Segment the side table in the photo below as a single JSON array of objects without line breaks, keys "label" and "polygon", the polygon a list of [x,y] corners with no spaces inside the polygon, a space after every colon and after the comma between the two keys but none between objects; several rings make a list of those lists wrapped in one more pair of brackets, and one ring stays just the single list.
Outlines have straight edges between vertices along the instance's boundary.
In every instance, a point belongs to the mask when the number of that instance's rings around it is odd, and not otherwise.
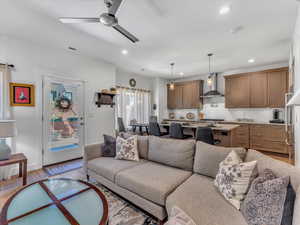
[{"label": "side table", "polygon": [[27,181],[27,160],[26,156],[22,153],[18,153],[16,154],[12,154],[10,158],[11,159],[5,160],[1,160],[0,163],[0,167],[5,166],[6,166],[13,164],[19,164],[19,177],[23,177],[23,185],[26,185]]}]

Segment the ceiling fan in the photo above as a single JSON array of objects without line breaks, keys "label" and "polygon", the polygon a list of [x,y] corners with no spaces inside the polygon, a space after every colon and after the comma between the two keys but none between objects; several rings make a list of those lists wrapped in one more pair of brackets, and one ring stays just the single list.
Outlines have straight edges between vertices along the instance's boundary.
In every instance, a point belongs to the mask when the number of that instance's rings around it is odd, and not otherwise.
[{"label": "ceiling fan", "polygon": [[108,13],[105,13],[101,14],[99,18],[79,18],[65,17],[58,19],[63,23],[100,23],[106,26],[114,28],[115,30],[119,32],[127,38],[134,43],[139,41],[139,39],[118,24],[118,20],[116,16],[115,15],[117,12],[123,0],[104,0],[104,4],[105,2],[107,9],[108,7]]}]

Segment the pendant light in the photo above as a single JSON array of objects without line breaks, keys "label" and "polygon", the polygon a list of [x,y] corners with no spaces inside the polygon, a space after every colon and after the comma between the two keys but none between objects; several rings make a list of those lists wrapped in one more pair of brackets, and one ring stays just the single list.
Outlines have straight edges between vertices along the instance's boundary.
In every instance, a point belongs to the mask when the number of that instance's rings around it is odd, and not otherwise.
[{"label": "pendant light", "polygon": [[[174,77],[174,67],[175,63],[172,63],[170,64],[171,68],[171,77]],[[169,89],[173,91],[175,88],[174,80],[171,80],[170,85],[169,87],[171,88]]]},{"label": "pendant light", "polygon": [[212,77],[213,73],[211,71],[211,57],[214,55],[211,53],[208,54],[209,60],[209,75],[207,81],[208,86],[211,87],[213,82]]}]

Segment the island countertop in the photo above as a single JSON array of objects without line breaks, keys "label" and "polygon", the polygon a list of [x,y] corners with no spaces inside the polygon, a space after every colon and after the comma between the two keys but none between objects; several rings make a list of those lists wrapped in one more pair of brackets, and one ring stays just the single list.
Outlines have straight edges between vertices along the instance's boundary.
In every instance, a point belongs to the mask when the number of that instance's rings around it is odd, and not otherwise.
[{"label": "island countertop", "polygon": [[[183,128],[197,129],[195,128],[200,127],[210,127],[215,131],[221,131],[228,132],[233,130],[239,127],[241,125],[235,124],[217,124],[211,127],[210,124],[211,123],[201,123],[191,122],[189,123],[181,123]],[[164,126],[170,126],[170,123],[162,123],[159,125]]]}]

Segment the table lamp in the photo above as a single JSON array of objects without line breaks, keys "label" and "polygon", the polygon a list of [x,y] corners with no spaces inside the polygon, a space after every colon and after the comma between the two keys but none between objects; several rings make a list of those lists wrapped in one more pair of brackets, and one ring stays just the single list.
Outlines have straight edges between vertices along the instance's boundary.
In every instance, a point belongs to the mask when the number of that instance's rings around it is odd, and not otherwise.
[{"label": "table lamp", "polygon": [[0,160],[6,160],[10,158],[11,154],[11,148],[7,145],[6,140],[6,138],[12,137],[16,136],[16,121],[14,120],[0,120]]}]

